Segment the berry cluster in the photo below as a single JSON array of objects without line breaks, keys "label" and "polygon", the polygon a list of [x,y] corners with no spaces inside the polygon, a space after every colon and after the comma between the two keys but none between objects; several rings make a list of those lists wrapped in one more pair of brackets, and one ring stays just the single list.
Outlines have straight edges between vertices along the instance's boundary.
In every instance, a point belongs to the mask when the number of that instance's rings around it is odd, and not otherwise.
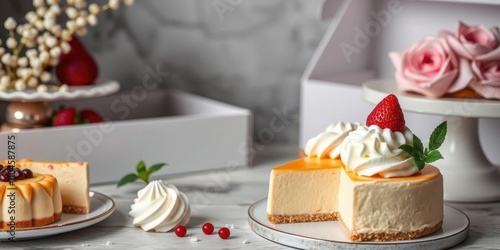
[{"label": "berry cluster", "polygon": [[16,167],[0,165],[0,181],[5,182],[9,182],[12,176],[14,180],[19,180],[28,179],[33,177],[33,175],[32,171],[28,169],[24,169],[22,170]]},{"label": "berry cluster", "polygon": [[[230,231],[227,227],[223,227],[219,229],[218,234],[221,239],[228,239],[230,236]],[[208,235],[212,234],[214,230],[214,226],[210,223],[206,223],[202,226],[202,230],[204,234]],[[175,230],[175,234],[179,237],[183,237],[186,235],[187,231],[186,227],[182,225],[178,225]]]}]

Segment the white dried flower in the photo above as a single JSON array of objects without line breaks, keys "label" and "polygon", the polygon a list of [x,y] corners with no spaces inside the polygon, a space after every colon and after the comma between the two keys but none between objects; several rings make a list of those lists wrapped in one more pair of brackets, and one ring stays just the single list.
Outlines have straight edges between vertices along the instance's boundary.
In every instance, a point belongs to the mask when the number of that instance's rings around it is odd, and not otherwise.
[{"label": "white dried flower", "polygon": [[18,25],[16,28],[16,32],[18,35],[22,35],[25,30],[25,26],[23,25]]},{"label": "white dried flower", "polygon": [[135,1],[133,0],[124,0],[124,4],[127,6],[133,5]]},{"label": "white dried flower", "polygon": [[25,19],[30,23],[32,23],[38,18],[36,13],[34,11],[30,11],[25,14]]},{"label": "white dried flower", "polygon": [[41,75],[44,71],[41,67],[32,67],[32,69],[31,74],[36,77],[40,77]]},{"label": "white dried flower", "polygon": [[27,83],[28,87],[32,88],[36,88],[37,87],[39,83],[37,78],[33,77],[32,77],[28,79]]},{"label": "white dried flower", "polygon": [[56,15],[59,15],[61,12],[60,6],[56,3],[52,4],[51,5],[49,8],[49,10],[52,14]]},{"label": "white dried flower", "polygon": [[6,42],[6,46],[10,49],[12,49],[16,48],[16,47],[18,43],[16,39],[12,37],[8,37],[10,38],[7,38]]},{"label": "white dried flower", "polygon": [[48,91],[48,87],[45,85],[39,85],[37,88],[37,92],[46,92]]},{"label": "white dried flower", "polygon": [[119,8],[119,0],[109,0],[108,4],[110,8],[115,10]]},{"label": "white dried flower", "polygon": [[26,57],[21,57],[17,60],[19,61],[17,62],[20,67],[27,67],[29,63],[28,58]]},{"label": "white dried flower", "polygon": [[45,72],[42,73],[40,77],[40,80],[44,83],[46,83],[50,81],[51,79],[51,75],[50,73],[45,71]]},{"label": "white dried flower", "polygon": [[[30,61],[30,65],[33,69],[34,71],[39,68],[41,68],[41,63],[39,58],[33,57],[35,58],[30,58],[29,61]],[[38,74],[35,74],[35,71],[34,74],[38,76]]]},{"label": "white dried flower", "polygon": [[90,26],[94,26],[97,25],[97,17],[95,15],[91,14],[92,15],[88,15],[87,20],[87,21]]},{"label": "white dried flower", "polygon": [[8,17],[4,23],[4,25],[5,29],[10,30],[12,30],[16,28],[17,24],[14,18],[12,17]]},{"label": "white dried flower", "polygon": [[38,53],[38,51],[34,49],[31,49],[27,50],[25,54],[26,54],[26,55],[29,59],[37,57]]},{"label": "white dried flower", "polygon": [[40,7],[44,6],[44,0],[33,0],[33,6],[36,7]]},{"label": "white dried flower", "polygon": [[59,58],[61,54],[61,48],[58,46],[54,46],[56,47],[51,48],[49,52],[51,56],[51,57],[55,58]]},{"label": "white dried flower", "polygon": [[33,24],[36,28],[36,29],[40,30],[40,31],[44,29],[44,22],[42,20],[38,19],[36,20],[35,20]]},{"label": "white dried flower", "polygon": [[62,27],[60,25],[56,24],[57,25],[54,25],[50,31],[51,31],[54,36],[59,37],[61,36],[62,31]]},{"label": "white dried flower", "polygon": [[42,64],[47,63],[50,59],[50,55],[48,51],[44,50],[40,52],[39,59]]},{"label": "white dried flower", "polygon": [[75,19],[76,18],[78,14],[77,10],[73,7],[70,7],[66,8],[65,12],[67,16],[71,19]]},{"label": "white dried flower", "polygon": [[46,17],[43,22],[44,22],[44,26],[46,30],[51,30],[53,26],[54,26],[56,22],[54,18],[50,18]]},{"label": "white dried flower", "polygon": [[43,17],[45,16],[47,12],[47,8],[45,7],[37,7],[36,12],[38,16]]},{"label": "white dried flower", "polygon": [[5,52],[5,48],[1,47],[0,48],[0,56],[2,56]]},{"label": "white dried flower", "polygon": [[2,55],[1,59],[0,59],[3,64],[8,65],[10,64],[11,58],[11,54],[9,53],[4,53],[6,54]]},{"label": "white dried flower", "polygon": [[66,1],[68,5],[73,5],[75,1],[76,0],[68,0]]},{"label": "white dried flower", "polygon": [[54,37],[54,36],[50,36],[45,39],[45,43],[46,45],[49,49],[57,45],[57,38]]},{"label": "white dried flower", "polygon": [[60,46],[62,51],[62,53],[68,53],[71,49],[71,45],[70,47],[69,43],[65,42],[62,42]]},{"label": "white dried flower", "polygon": [[82,27],[86,26],[87,25],[87,21],[85,17],[86,16],[79,16],[75,21],[76,25],[81,28]]},{"label": "white dried flower", "polygon": [[60,86],[58,90],[60,92],[67,92],[68,90],[68,85],[64,84]]},{"label": "white dried flower", "polygon": [[0,85],[7,85],[7,87],[10,83],[10,76],[6,75],[4,77],[3,75],[0,79]]},{"label": "white dried flower", "polygon": [[62,41],[66,41],[67,42],[71,40],[72,38],[72,34],[69,30],[63,29],[61,32],[61,37]]},{"label": "white dried flower", "polygon": [[87,4],[85,0],[75,0],[74,2],[74,6],[77,8],[82,9],[80,8],[85,8]]},{"label": "white dried flower", "polygon": [[88,7],[90,13],[94,15],[95,15],[99,14],[100,10],[100,8],[98,4],[94,3],[93,3],[89,5],[89,9]]},{"label": "white dried flower", "polygon": [[15,89],[18,91],[24,91],[26,89],[26,85],[24,81],[21,79],[19,79],[15,81]]},{"label": "white dried flower", "polygon": [[69,29],[67,30],[71,32],[76,30],[77,28],[77,26],[75,22],[76,21],[70,20],[66,22],[66,28]]}]

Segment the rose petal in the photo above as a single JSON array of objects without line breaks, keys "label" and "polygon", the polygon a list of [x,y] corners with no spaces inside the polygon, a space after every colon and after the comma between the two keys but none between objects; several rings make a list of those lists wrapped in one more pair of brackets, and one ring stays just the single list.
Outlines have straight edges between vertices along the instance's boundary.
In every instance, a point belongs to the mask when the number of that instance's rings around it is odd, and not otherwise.
[{"label": "rose petal", "polygon": [[[448,89],[453,81],[457,77],[458,73],[457,70],[451,70],[444,75],[438,78],[433,81],[423,84],[423,83],[418,84],[412,81],[407,79],[398,72],[396,72],[395,77],[397,82],[398,90],[403,92],[406,91],[411,91],[416,92],[429,97],[435,98],[440,97],[445,94]],[[427,86],[429,87],[422,87]]]},{"label": "rose petal", "polygon": [[469,53],[469,52],[462,44],[457,38],[450,34],[445,32],[440,33],[444,36],[447,42],[454,52],[458,54],[459,56],[464,57],[470,60],[472,60],[473,59],[473,55]]},{"label": "rose petal", "polygon": [[460,58],[459,63],[459,68],[457,80],[456,78],[454,82],[450,87],[450,89],[446,92],[451,93],[452,93],[463,89],[467,87],[467,86],[471,81],[474,77],[471,67],[469,63],[466,59],[462,58]]},{"label": "rose petal", "polygon": [[389,55],[389,57],[397,72],[398,71],[402,71],[403,54],[398,52],[390,52]]},{"label": "rose petal", "polygon": [[471,88],[479,94],[485,98],[491,98],[500,99],[500,87],[496,87],[488,84],[489,85],[480,83],[482,82],[476,81],[472,81],[470,85]]},{"label": "rose petal", "polygon": [[500,60],[500,46],[495,49],[489,52],[482,55],[480,55],[476,56],[475,60],[481,61],[485,61]]}]

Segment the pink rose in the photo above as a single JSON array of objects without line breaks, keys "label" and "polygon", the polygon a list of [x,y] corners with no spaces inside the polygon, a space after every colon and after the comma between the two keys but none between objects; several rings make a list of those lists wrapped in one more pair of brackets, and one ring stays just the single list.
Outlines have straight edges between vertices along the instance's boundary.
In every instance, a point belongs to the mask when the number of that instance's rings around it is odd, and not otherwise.
[{"label": "pink rose", "polygon": [[460,56],[468,59],[469,60],[487,61],[496,60],[500,60],[500,33],[498,27],[490,28],[481,25],[473,26],[468,26],[460,22],[458,22],[456,34],[454,35],[446,31],[442,33],[446,38],[452,49]]},{"label": "pink rose", "polygon": [[472,69],[476,76],[476,80],[471,82],[470,87],[475,91],[482,96],[486,98],[493,98],[500,99],[500,61],[499,60],[495,61],[491,61],[487,62],[476,61],[472,62]]},{"label": "pink rose", "polygon": [[397,82],[399,91],[411,91],[419,93],[429,97],[437,98],[445,94],[460,90],[466,87],[473,78],[473,75],[469,64],[466,59],[456,57],[447,43],[445,38],[441,37],[426,37],[421,41],[401,53],[391,52],[389,56],[396,69],[395,77]]}]

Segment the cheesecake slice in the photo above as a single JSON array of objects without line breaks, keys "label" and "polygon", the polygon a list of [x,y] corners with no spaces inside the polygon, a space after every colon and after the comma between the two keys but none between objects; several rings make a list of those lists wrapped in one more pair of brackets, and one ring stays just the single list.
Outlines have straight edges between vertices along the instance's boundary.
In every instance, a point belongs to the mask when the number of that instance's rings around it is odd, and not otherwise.
[{"label": "cheesecake slice", "polygon": [[322,159],[316,158],[304,157],[274,168],[271,172],[267,208],[267,217],[270,222],[276,224],[286,223],[309,222],[336,220],[338,215],[338,189],[341,161],[334,159]]},{"label": "cheesecake slice", "polygon": [[444,212],[443,203],[443,179],[438,169],[431,165],[426,165],[424,169],[413,175],[406,177],[383,178],[377,175],[370,177],[359,176],[352,172],[346,171],[343,166],[340,174],[339,195],[339,221],[352,241],[389,241],[408,240],[428,235],[440,229],[443,221]]},{"label": "cheesecake slice", "polygon": [[89,182],[89,167],[87,162],[38,162],[27,159],[24,159],[16,163],[17,167],[21,169],[29,169],[35,173],[42,174],[49,174],[55,177],[58,182],[61,195],[64,213],[85,214],[89,213],[90,209]]}]

